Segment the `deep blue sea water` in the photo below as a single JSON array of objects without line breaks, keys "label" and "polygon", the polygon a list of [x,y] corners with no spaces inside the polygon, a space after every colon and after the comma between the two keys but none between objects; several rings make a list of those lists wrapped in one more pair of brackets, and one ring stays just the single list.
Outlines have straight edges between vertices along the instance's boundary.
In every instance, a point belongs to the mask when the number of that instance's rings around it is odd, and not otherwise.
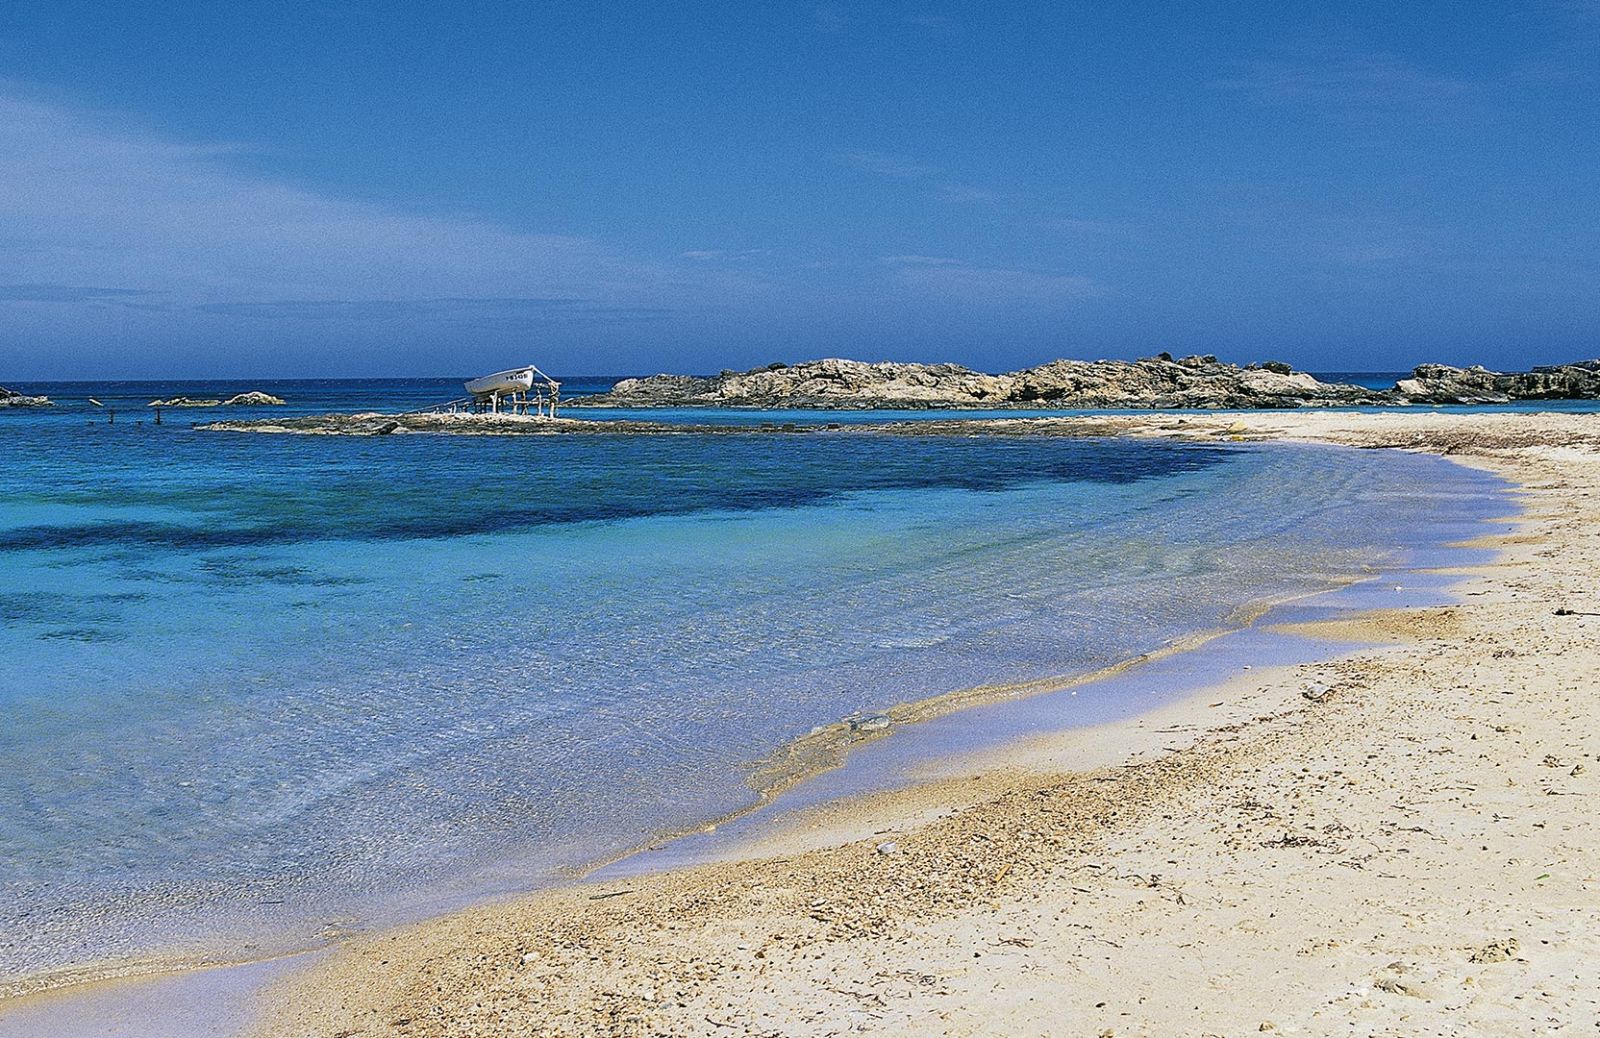
[{"label": "deep blue sea water", "polygon": [[[304,946],[320,934],[533,884],[749,804],[753,764],[819,724],[974,685],[1084,672],[1228,622],[1239,607],[1393,565],[1500,508],[1492,481],[1436,458],[1303,446],[882,435],[857,426],[808,436],[300,437],[197,432],[174,410],[159,428],[140,404],[156,395],[218,396],[257,387],[286,397],[290,412],[420,406],[454,393],[447,379],[375,385],[303,382],[29,385],[62,401],[54,410],[0,413],[0,978],[121,955]],[[119,408],[116,425],[84,397]],[[884,415],[833,415],[870,426]]]}]

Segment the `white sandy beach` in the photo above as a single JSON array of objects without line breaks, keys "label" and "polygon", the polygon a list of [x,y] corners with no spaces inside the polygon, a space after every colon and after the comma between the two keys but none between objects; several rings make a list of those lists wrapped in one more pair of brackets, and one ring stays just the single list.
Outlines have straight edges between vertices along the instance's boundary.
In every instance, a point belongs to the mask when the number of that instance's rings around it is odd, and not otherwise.
[{"label": "white sandy beach", "polygon": [[9,3],[0,19],[0,942],[1,1038],[1600,1038],[1600,0],[1451,3],[872,2]]},{"label": "white sandy beach", "polygon": [[1600,415],[1272,414],[1114,419],[1126,434],[1296,438],[1441,451],[1519,482],[1526,511],[1516,533],[1495,539],[1499,560],[1467,577],[1457,606],[1375,613],[1328,636],[1399,643],[1308,666],[1245,671],[1229,683],[1113,730],[1081,731],[1017,747],[973,774],[816,813],[738,861],[539,894],[349,943],[328,960],[274,988],[262,1035],[990,1035],[1477,1034],[1592,1033],[1599,1016],[1600,857],[1593,806],[1600,760],[1595,689],[1600,593],[1596,588]]}]

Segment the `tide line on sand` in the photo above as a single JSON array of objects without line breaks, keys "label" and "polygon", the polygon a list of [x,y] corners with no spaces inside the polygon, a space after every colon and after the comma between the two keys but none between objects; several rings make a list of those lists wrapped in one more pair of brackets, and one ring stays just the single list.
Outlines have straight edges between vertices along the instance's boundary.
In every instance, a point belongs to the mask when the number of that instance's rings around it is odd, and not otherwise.
[{"label": "tide line on sand", "polygon": [[[1498,540],[1499,558],[1466,578],[1459,604],[1375,615],[1368,633],[1409,640],[1319,663],[1261,670],[1143,718],[1133,751],[1085,772],[1082,733],[993,758],[984,772],[868,799],[865,838],[845,807],[834,818],[841,841],[819,837],[763,857],[557,890],[358,940],[275,989],[262,1034],[373,1035],[712,1033],[822,1035],[853,1027],[883,1034],[972,1033],[1094,1034],[1376,1031],[1447,1033],[1506,1031],[1593,1019],[1589,963],[1600,951],[1594,886],[1600,862],[1593,811],[1600,707],[1587,692],[1600,678],[1590,619],[1600,520],[1585,499],[1600,488],[1600,418],[1588,415],[1273,415],[1186,421],[1180,435],[1286,437],[1441,451],[1522,484],[1522,533]],[[1172,435],[1150,420],[1128,419],[1127,435]]]}]

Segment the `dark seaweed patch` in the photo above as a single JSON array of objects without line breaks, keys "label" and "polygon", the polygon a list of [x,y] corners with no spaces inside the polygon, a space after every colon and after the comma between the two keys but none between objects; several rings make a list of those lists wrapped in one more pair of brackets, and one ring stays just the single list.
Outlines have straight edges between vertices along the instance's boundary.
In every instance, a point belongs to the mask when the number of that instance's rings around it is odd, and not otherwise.
[{"label": "dark seaweed patch", "polygon": [[128,636],[125,632],[98,627],[76,627],[72,628],[56,628],[41,632],[36,636],[42,640],[67,640],[86,643],[106,643],[126,640]]},{"label": "dark seaweed patch", "polygon": [[148,594],[141,592],[118,592],[79,596],[48,592],[0,594],[0,622],[11,624],[101,623],[116,620],[118,606],[137,603],[150,598]]},{"label": "dark seaweed patch", "polygon": [[196,564],[202,579],[207,582],[244,585],[270,584],[301,587],[331,588],[370,583],[370,578],[325,573],[311,567],[296,565],[253,565],[253,554],[242,557],[228,556],[215,556],[203,559]]},{"label": "dark seaweed patch", "polygon": [[[193,522],[110,520],[0,529],[0,552],[101,549],[120,554],[129,563],[146,562],[148,551],[194,553],[243,550],[322,540],[412,540],[481,535],[533,527],[715,512],[746,512],[807,506],[866,491],[943,488],[992,493],[1036,482],[1132,483],[1206,469],[1235,455],[1234,449],[1121,441],[997,441],[990,439],[840,437],[796,447],[792,441],[641,437],[606,444],[591,438],[542,444],[432,443],[439,455],[415,463],[399,481],[388,466],[373,465],[374,476],[359,467],[289,473],[260,484],[212,486],[198,495]],[[242,568],[224,574],[242,580],[301,581],[301,576],[268,568],[253,574]],[[517,475],[484,484],[482,470],[491,463]],[[363,445],[322,444],[329,451]],[[243,566],[236,558],[218,570]]]}]

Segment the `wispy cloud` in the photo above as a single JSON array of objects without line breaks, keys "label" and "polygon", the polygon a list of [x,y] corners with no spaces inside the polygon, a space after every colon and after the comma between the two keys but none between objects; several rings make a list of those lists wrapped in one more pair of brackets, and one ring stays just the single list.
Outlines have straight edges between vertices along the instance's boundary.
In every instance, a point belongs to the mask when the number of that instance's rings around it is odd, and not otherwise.
[{"label": "wispy cloud", "polygon": [[892,256],[883,261],[892,268],[893,279],[904,287],[945,300],[968,304],[1063,306],[1108,294],[1108,288],[1091,277],[1023,269],[973,265],[954,258],[926,256]]},{"label": "wispy cloud", "polygon": [[970,184],[953,181],[945,181],[934,185],[931,191],[932,196],[941,201],[952,204],[983,203],[996,201],[999,197],[998,193],[986,188]]},{"label": "wispy cloud", "polygon": [[1213,242],[1224,251],[1247,247],[1285,269],[1335,278],[1346,278],[1363,273],[1376,277],[1392,277],[1404,271],[1453,265],[1472,250],[1446,227],[1427,222],[1425,214],[1363,200],[1341,203],[1326,201],[1312,208],[1298,198],[1276,197],[1269,192],[1254,192],[1236,199],[1234,207],[1217,209],[1218,225]]},{"label": "wispy cloud", "polygon": [[1471,83],[1424,69],[1396,55],[1387,53],[1313,55],[1292,60],[1266,60],[1249,63],[1234,75],[1216,81],[1217,88],[1232,91],[1261,104],[1373,110],[1441,105],[1455,102],[1474,91]]},{"label": "wispy cloud", "polygon": [[865,150],[846,153],[840,156],[840,161],[849,166],[862,172],[904,180],[921,180],[943,175],[943,171],[936,167],[890,153],[876,150]]},{"label": "wispy cloud", "polygon": [[118,121],[49,101],[36,100],[0,84],[0,265],[12,283],[0,289],[0,306],[46,303],[85,307],[116,305],[229,317],[298,313],[355,317],[377,311],[442,321],[499,314],[516,319],[635,319],[693,302],[724,304],[746,284],[725,273],[690,264],[669,265],[625,254],[588,238],[519,231],[469,214],[418,212],[346,199],[245,172],[237,164],[237,147],[187,143],[148,132],[129,132]]},{"label": "wispy cloud", "polygon": [[1436,263],[1450,254],[1449,244],[1439,230],[1393,214],[1344,212],[1337,215],[1303,220],[1297,230],[1300,236],[1298,246],[1308,258],[1319,257],[1338,267],[1389,270],[1408,264]]},{"label": "wispy cloud", "polygon": [[745,261],[756,260],[772,256],[773,251],[769,248],[741,248],[737,249],[715,248],[690,249],[679,253],[680,258],[703,262],[716,260]]},{"label": "wispy cloud", "polygon": [[1082,236],[1098,236],[1112,238],[1129,238],[1139,236],[1141,232],[1140,228],[1131,223],[1064,216],[1042,218],[1039,222],[1039,226],[1051,230]]},{"label": "wispy cloud", "polygon": [[440,319],[449,323],[471,324],[484,322],[549,323],[608,323],[618,321],[657,320],[672,314],[669,308],[603,305],[579,299],[506,298],[467,297],[431,299],[297,300],[239,303],[207,303],[195,307],[199,312],[268,320],[310,320],[374,322]]},{"label": "wispy cloud", "polygon": [[107,302],[119,304],[156,294],[149,290],[112,287],[97,287],[62,284],[0,284],[0,302],[48,303],[61,304],[66,303]]},{"label": "wispy cloud", "polygon": [[992,202],[999,198],[997,193],[987,188],[963,182],[952,177],[942,168],[888,152],[873,150],[847,152],[838,157],[842,163],[861,172],[883,177],[915,183],[932,198],[951,204]]}]

